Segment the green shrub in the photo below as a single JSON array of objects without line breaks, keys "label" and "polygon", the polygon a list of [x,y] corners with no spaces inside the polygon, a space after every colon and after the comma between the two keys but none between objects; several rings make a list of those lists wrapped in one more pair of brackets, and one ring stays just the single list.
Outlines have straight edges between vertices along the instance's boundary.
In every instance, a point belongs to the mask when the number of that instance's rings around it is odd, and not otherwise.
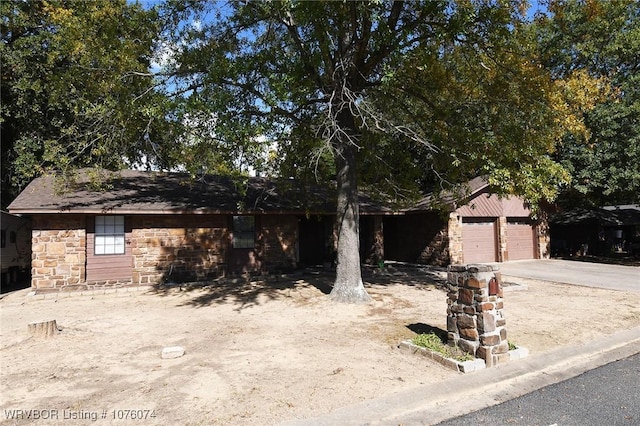
[{"label": "green shrub", "polygon": [[438,353],[444,356],[444,357],[454,359],[461,362],[475,359],[473,356],[463,351],[458,346],[450,346],[442,342],[439,336],[432,332],[417,335],[412,339],[412,343],[416,345]]}]

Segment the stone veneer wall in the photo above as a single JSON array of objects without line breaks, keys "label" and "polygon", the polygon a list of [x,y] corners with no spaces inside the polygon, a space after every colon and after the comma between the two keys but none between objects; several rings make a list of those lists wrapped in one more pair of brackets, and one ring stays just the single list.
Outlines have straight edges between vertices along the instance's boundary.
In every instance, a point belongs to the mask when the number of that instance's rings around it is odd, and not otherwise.
[{"label": "stone veneer wall", "polygon": [[508,247],[507,230],[507,226],[508,222],[506,217],[503,216],[498,218],[497,223],[497,231],[498,235],[497,244],[498,252],[497,254],[498,258],[498,262],[503,262],[508,261]]},{"label": "stone veneer wall", "polygon": [[[146,285],[169,281],[202,280],[220,277],[227,273],[226,259],[230,245],[229,215],[133,215],[127,217],[132,229],[130,240],[133,266],[132,279],[126,282],[96,282],[91,285]],[[34,215],[32,237],[32,287],[39,289],[75,289],[86,288],[86,216],[70,214]],[[259,257],[262,272],[276,272],[294,269],[297,265],[297,217],[290,215],[264,215],[257,220],[256,251]]]},{"label": "stone veneer wall", "polygon": [[506,323],[503,312],[503,292],[501,284],[501,277],[497,266],[485,265],[451,265],[448,269],[447,283],[448,287],[447,329],[449,343],[456,345],[477,358],[483,359],[488,367],[508,361],[510,358],[507,338]]},{"label": "stone veneer wall", "polygon": [[361,262],[370,265],[377,265],[382,261],[384,261],[384,245],[383,222],[382,216],[370,216],[360,215],[360,245]]},{"label": "stone veneer wall", "polygon": [[84,283],[85,279],[86,247],[86,223],[84,215],[41,215],[33,217],[32,224],[32,286],[36,289],[58,289],[73,286]]},{"label": "stone veneer wall", "polygon": [[446,266],[450,263],[449,250],[449,235],[447,229],[447,223],[438,212],[423,212],[419,213],[387,217],[383,218],[384,248],[385,259],[416,263]]},{"label": "stone veneer wall", "polygon": [[156,284],[164,280],[171,281],[201,280],[218,277],[225,274],[225,255],[229,245],[228,216],[212,215],[178,215],[157,216],[146,215],[144,216],[131,216],[132,226],[133,283],[141,285]]},{"label": "stone veneer wall", "polygon": [[433,237],[429,243],[420,254],[416,263],[444,266],[449,264],[449,256],[448,243],[449,245],[448,233],[446,229],[440,229]]},{"label": "stone veneer wall", "polygon": [[264,273],[274,273],[292,270],[296,268],[297,264],[297,245],[298,222],[296,216],[286,215],[265,215],[259,217],[256,242],[256,250],[260,264],[261,271]]},{"label": "stone veneer wall", "polygon": [[375,216],[373,219],[373,245],[370,249],[369,255],[367,260],[372,264],[376,265],[384,261],[384,237],[383,218],[380,216]]},{"label": "stone veneer wall", "polygon": [[539,220],[536,225],[537,239],[537,243],[538,257],[541,259],[550,259],[550,238],[549,225],[548,220]]},{"label": "stone veneer wall", "polygon": [[463,261],[463,237],[462,218],[456,213],[454,212],[449,214],[448,226],[449,256],[451,264],[461,264]]}]

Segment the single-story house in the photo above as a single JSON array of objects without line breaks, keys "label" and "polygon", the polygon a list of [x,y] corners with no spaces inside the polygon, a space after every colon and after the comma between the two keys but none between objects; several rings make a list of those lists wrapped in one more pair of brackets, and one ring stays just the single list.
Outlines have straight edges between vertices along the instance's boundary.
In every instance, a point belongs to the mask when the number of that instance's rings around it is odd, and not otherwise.
[{"label": "single-story house", "polygon": [[[335,219],[335,189],[326,187],[302,188],[296,181],[288,179],[238,178],[207,176],[195,180],[185,174],[125,170],[115,174],[100,187],[96,187],[85,171],[64,191],[60,192],[57,180],[51,175],[42,176],[31,182],[9,206],[10,213],[31,217],[32,223],[32,287],[36,289],[70,289],[98,285],[145,285],[171,281],[204,280],[232,274],[280,272],[331,261],[333,250],[332,238]],[[360,194],[361,218],[360,223],[361,259],[375,265],[383,259],[435,264],[491,262],[546,256],[546,227],[529,219],[530,213],[522,201],[514,197],[500,198],[488,192],[488,185],[481,179],[472,180],[469,202],[460,208],[454,205],[444,214],[433,211],[427,198],[412,209],[399,211],[375,201],[364,194]]]}]

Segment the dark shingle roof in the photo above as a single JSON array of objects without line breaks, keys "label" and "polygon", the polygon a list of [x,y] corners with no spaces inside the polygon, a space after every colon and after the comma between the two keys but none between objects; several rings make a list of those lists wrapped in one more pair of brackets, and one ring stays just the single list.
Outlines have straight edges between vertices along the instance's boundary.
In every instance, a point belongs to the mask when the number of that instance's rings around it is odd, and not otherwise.
[{"label": "dark shingle roof", "polygon": [[558,213],[550,217],[550,223],[558,225],[590,225],[617,226],[636,225],[640,224],[640,210],[633,208],[620,209],[602,208],[584,209],[586,208],[576,208],[571,210]]},{"label": "dark shingle roof", "polygon": [[[61,191],[59,181],[51,174],[37,178],[10,204],[9,209],[12,213],[30,214],[41,213],[94,213],[115,212],[123,214],[168,213],[335,213],[336,189],[331,186],[305,186],[292,179],[242,178],[235,179],[222,176],[204,176],[195,180],[185,173],[165,173],[125,170],[108,174],[113,177],[103,182],[102,189],[96,189],[89,179],[87,170],[81,170],[76,181]],[[361,194],[360,205],[361,213],[392,213],[392,209]]]}]

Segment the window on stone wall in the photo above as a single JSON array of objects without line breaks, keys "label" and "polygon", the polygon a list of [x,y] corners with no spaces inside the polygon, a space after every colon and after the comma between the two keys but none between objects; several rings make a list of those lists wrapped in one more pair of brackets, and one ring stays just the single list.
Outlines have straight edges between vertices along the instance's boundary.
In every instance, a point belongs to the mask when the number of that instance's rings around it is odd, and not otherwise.
[{"label": "window on stone wall", "polygon": [[121,254],[125,254],[125,237],[124,216],[97,216],[95,219],[95,228],[94,253],[98,255]]},{"label": "window on stone wall", "polygon": [[233,216],[233,248],[249,248],[253,249],[255,244],[255,218],[252,216]]}]

